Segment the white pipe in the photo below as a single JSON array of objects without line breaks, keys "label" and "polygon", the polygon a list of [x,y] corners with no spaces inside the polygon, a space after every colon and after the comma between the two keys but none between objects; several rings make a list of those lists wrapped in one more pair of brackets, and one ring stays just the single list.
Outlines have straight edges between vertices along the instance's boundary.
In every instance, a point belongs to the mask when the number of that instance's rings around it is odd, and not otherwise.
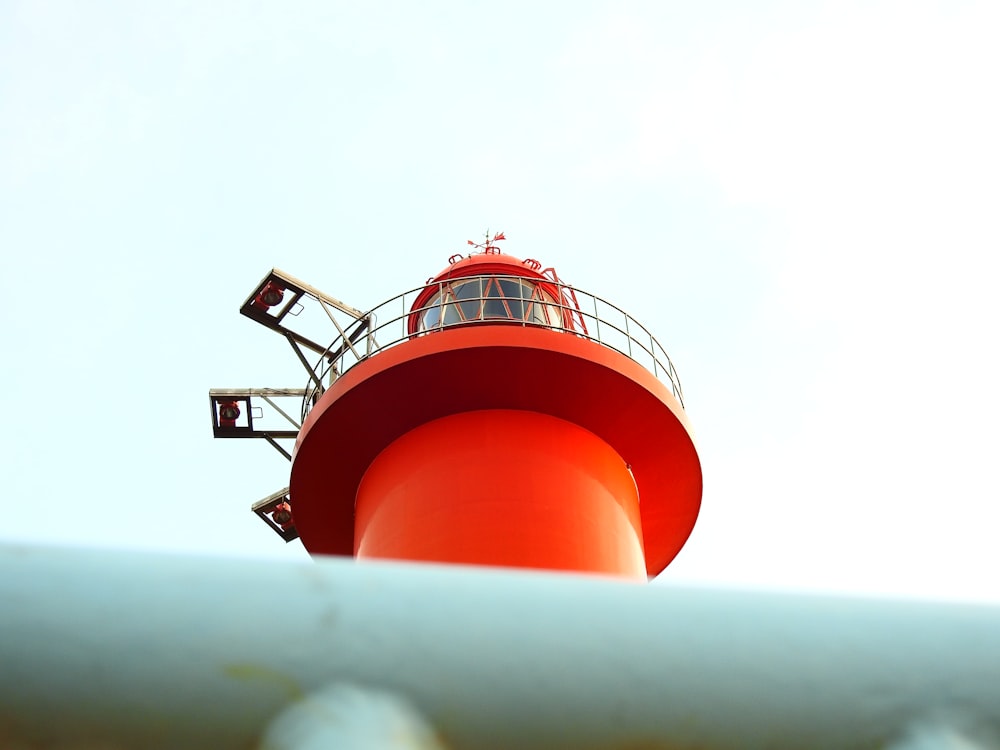
[{"label": "white pipe", "polygon": [[308,564],[8,546],[0,548],[0,746],[108,746],[126,748],[243,748],[255,746],[275,716],[307,695],[341,683],[397,695],[424,716],[448,748],[575,748],[674,747],[751,748],[865,748],[913,746],[912,733],[923,724],[968,740],[968,747],[993,747],[1000,732],[1000,608],[636,585],[584,577],[477,569],[328,560]]}]

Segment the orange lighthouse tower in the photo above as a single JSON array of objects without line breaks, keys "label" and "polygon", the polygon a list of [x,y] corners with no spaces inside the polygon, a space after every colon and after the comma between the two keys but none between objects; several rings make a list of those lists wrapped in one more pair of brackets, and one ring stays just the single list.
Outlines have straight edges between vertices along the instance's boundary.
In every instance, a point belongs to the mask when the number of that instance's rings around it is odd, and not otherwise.
[{"label": "orange lighthouse tower", "polygon": [[[363,315],[324,350],[303,394],[303,420],[297,433],[289,488],[264,518],[286,530],[292,526],[310,553],[598,573],[641,580],[659,573],[677,555],[695,524],[702,493],[701,469],[673,366],[653,336],[618,307],[563,283],[552,269],[499,252],[497,233],[466,256],[454,255],[447,267],[421,287]],[[273,272],[247,302],[253,318],[269,314],[261,292],[295,288]],[[212,396],[216,432],[234,429],[231,403]]]}]

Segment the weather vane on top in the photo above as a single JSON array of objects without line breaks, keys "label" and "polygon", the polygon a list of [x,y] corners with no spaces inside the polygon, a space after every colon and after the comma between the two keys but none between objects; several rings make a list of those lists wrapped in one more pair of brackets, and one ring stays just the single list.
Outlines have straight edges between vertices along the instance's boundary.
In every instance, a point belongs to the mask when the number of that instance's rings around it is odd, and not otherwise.
[{"label": "weather vane on top", "polygon": [[494,243],[501,241],[506,239],[503,232],[496,232],[491,239],[489,230],[486,230],[485,239],[484,243],[475,243],[471,240],[467,240],[467,244],[480,249],[487,253],[497,253],[498,251]]}]

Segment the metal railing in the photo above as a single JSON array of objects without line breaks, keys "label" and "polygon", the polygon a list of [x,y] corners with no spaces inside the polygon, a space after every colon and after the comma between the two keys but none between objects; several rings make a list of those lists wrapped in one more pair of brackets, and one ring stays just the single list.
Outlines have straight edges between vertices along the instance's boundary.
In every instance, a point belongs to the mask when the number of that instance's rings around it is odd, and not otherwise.
[{"label": "metal railing", "polygon": [[[670,358],[649,330],[619,307],[593,294],[549,280],[536,282],[547,293],[542,297],[500,297],[482,293],[477,296],[447,297],[454,286],[479,279],[481,291],[490,281],[525,281],[524,277],[485,275],[440,281],[434,284],[435,293],[426,297],[427,285],[411,289],[384,302],[369,311],[330,344],[313,367],[303,400],[302,413],[303,420],[325,390],[339,377],[360,362],[401,343],[458,326],[477,325],[517,325],[544,328],[587,339],[617,351],[641,365],[666,384],[683,408],[683,393],[678,375]],[[427,311],[451,307],[456,311],[468,310],[470,306],[479,312],[446,322],[446,314],[439,314],[435,325],[423,329],[420,325]],[[529,310],[534,305],[557,311],[556,324],[535,322]],[[505,305],[508,315],[489,315],[487,308],[502,301],[519,305]],[[422,295],[433,302],[414,308],[415,304]]]},{"label": "metal railing", "polygon": [[589,576],[451,566],[321,559],[312,562],[167,556],[135,552],[0,545],[0,748],[228,749],[345,747],[474,750],[575,748],[585,750],[632,747],[798,750],[977,750],[996,747],[1000,729],[1000,607],[686,586],[642,586]]}]

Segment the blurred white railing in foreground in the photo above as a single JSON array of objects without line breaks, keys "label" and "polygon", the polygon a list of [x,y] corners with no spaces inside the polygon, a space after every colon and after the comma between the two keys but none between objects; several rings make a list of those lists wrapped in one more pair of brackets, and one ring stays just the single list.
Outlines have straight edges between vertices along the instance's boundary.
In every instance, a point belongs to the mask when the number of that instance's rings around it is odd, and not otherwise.
[{"label": "blurred white railing in foreground", "polygon": [[434,283],[435,292],[428,303],[414,309],[417,300],[429,287],[424,285],[387,300],[368,312],[330,344],[314,366],[303,403],[303,419],[326,387],[360,361],[417,336],[431,335],[457,325],[517,325],[542,327],[565,334],[583,337],[620,352],[640,364],[669,386],[679,403],[683,406],[683,393],[678,375],[668,355],[650,331],[620,308],[593,294],[550,280],[527,285],[522,278],[492,274],[451,279]]},{"label": "blurred white railing in foreground", "polygon": [[0,748],[407,748],[494,749],[751,748],[990,748],[1000,736],[1000,608],[638,585],[581,576],[337,560],[301,563],[0,546]]}]

